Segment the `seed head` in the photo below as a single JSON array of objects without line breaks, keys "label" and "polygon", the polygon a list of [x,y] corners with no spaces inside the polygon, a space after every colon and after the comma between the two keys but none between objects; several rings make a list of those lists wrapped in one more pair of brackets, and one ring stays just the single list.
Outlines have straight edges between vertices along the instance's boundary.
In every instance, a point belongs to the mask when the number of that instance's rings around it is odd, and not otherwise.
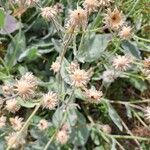
[{"label": "seed head", "polygon": [[9,99],[11,100],[7,100],[6,103],[6,108],[9,112],[13,113],[17,112],[20,108],[20,106],[17,102],[16,99]]},{"label": "seed head", "polygon": [[19,118],[17,115],[15,118],[11,118],[9,119],[13,129],[17,131],[18,130],[20,130],[23,124],[22,120],[23,122],[23,118]]},{"label": "seed head", "polygon": [[116,7],[112,12],[111,9],[109,9],[107,10],[107,14],[105,15],[104,22],[107,26],[108,27],[114,30],[119,29],[119,26],[120,28],[123,24],[124,22],[124,16],[122,15],[122,11],[121,13]]},{"label": "seed head", "polygon": [[103,95],[102,91],[99,91],[92,87],[92,88],[88,90],[87,89],[85,94],[87,98],[90,103],[96,103],[96,104],[100,103],[101,99],[101,98]]},{"label": "seed head", "polygon": [[121,71],[126,71],[130,66],[132,62],[133,61],[131,57],[127,55],[121,56],[120,55],[116,56],[113,60],[113,65],[116,70]]},{"label": "seed head", "polygon": [[48,128],[48,124],[47,120],[43,119],[42,118],[38,124],[38,128],[41,130],[44,130]]},{"label": "seed head", "polygon": [[42,102],[43,108],[46,108],[51,110],[55,109],[55,108],[58,104],[59,100],[58,99],[57,94],[51,91],[49,92],[43,96],[43,104]]},{"label": "seed head", "polygon": [[6,119],[7,119],[5,116],[1,116],[0,119],[0,129],[4,127],[6,124]]}]

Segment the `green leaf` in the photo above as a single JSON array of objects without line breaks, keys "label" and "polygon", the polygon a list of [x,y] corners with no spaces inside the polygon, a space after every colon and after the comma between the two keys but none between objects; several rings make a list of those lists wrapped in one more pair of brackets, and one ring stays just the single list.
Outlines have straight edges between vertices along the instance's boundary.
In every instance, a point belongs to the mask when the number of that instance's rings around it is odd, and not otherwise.
[{"label": "green leaf", "polygon": [[3,9],[0,9],[0,28],[3,28],[5,24],[5,13]]},{"label": "green leaf", "polygon": [[33,103],[31,99],[31,101],[24,101],[20,98],[17,99],[18,104],[19,104],[24,107],[27,108],[32,108],[36,106],[37,104],[38,103]]},{"label": "green leaf", "polygon": [[90,131],[89,133],[89,128],[87,126],[85,117],[81,114],[82,113],[77,112],[78,118],[76,126],[73,128],[70,136],[70,140],[73,144],[78,146],[85,145],[86,141],[87,142],[89,135]]},{"label": "green leaf", "polygon": [[122,125],[120,119],[120,118],[118,114],[112,106],[113,105],[109,104],[109,102],[106,102],[106,103],[108,107],[108,112],[110,117],[115,124],[120,130],[121,132],[123,129]]},{"label": "green leaf", "polygon": [[137,89],[142,92],[146,90],[147,88],[147,84],[141,79],[134,78],[130,78],[130,80],[129,80],[132,85]]},{"label": "green leaf", "polygon": [[104,51],[107,47],[108,44],[111,39],[111,35],[109,34],[97,34],[93,33],[90,35],[86,35],[85,39],[84,40],[82,46],[81,44],[81,49],[78,51],[76,56],[79,61],[82,62],[91,62],[99,59],[102,55]]},{"label": "green leaf", "polygon": [[139,49],[136,44],[137,43],[134,43],[130,41],[123,41],[122,44],[122,46],[124,50],[123,52],[126,54],[130,53],[131,54],[135,57],[140,58],[141,58],[141,53]]},{"label": "green leaf", "polygon": [[7,64],[9,68],[10,68],[17,64],[17,61],[21,53],[25,50],[26,44],[25,38],[24,34],[21,34],[20,36],[19,32],[14,38],[12,42],[8,45],[7,53],[5,57],[6,64]]}]

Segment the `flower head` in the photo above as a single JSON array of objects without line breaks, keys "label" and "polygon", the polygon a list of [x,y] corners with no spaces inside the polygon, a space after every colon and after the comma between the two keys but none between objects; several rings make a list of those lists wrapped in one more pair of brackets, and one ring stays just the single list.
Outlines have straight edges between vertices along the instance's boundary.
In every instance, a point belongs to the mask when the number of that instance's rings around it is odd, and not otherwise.
[{"label": "flower head", "polygon": [[57,13],[62,13],[64,9],[64,8],[63,4],[58,2],[58,4],[57,2],[54,6],[54,10],[55,9]]},{"label": "flower head", "polygon": [[86,70],[77,69],[72,73],[70,74],[70,78],[72,82],[72,84],[73,86],[82,88],[82,87],[86,86],[90,79],[88,72],[84,71]]},{"label": "flower head", "polygon": [[149,121],[150,123],[150,107],[147,107],[145,110],[145,116],[144,114],[145,119]]},{"label": "flower head", "polygon": [[93,88],[92,88],[88,90],[87,89],[85,94],[87,98],[90,103],[94,103],[98,104],[100,102],[101,98],[103,95],[102,91],[99,91]]},{"label": "flower head", "polygon": [[72,63],[68,66],[67,70],[70,74],[74,72],[75,70],[79,69],[79,63],[78,65],[77,61],[75,61],[71,62]]},{"label": "flower head", "polygon": [[113,59],[113,65],[116,70],[121,71],[126,71],[130,66],[130,65],[132,62],[133,61],[131,57],[126,55],[122,56],[119,55],[117,56]]},{"label": "flower head", "polygon": [[28,6],[32,6],[39,2],[39,0],[25,0],[25,4]]},{"label": "flower head", "polygon": [[23,122],[23,118],[19,118],[17,115],[15,118],[11,118],[9,119],[13,129],[17,131],[18,130],[20,130],[23,124],[22,120]]},{"label": "flower head", "polygon": [[107,6],[112,2],[114,1],[112,0],[98,0],[99,2],[99,6]]},{"label": "flower head", "polygon": [[149,57],[144,59],[143,61],[144,67],[145,68],[150,70],[150,55]]},{"label": "flower head", "polygon": [[48,128],[48,121],[44,119],[41,119],[39,123],[38,122],[38,127],[40,130],[44,130]]},{"label": "flower head", "polygon": [[105,133],[110,134],[112,131],[111,127],[107,124],[106,124],[102,126],[102,131]]},{"label": "flower head", "polygon": [[71,9],[70,11],[69,18],[68,22],[66,26],[70,28],[76,28],[74,27],[80,28],[81,26],[84,30],[87,25],[87,14],[86,10],[85,10],[80,7],[76,8],[78,9],[72,11]]},{"label": "flower head", "polygon": [[0,128],[4,127],[6,124],[6,119],[8,119],[4,116],[1,116],[0,119]]},{"label": "flower head", "polygon": [[124,22],[124,18],[122,14],[122,12],[120,12],[116,7],[112,12],[111,9],[109,9],[107,10],[107,14],[105,15],[104,22],[107,26],[108,27],[114,30],[118,29],[120,29],[118,28],[122,26]]},{"label": "flower head", "polygon": [[103,81],[107,83],[111,83],[115,81],[114,80],[118,77],[118,73],[113,70],[106,70],[105,72],[104,70],[102,77]]},{"label": "flower head", "polygon": [[2,91],[4,96],[9,96],[13,93],[11,93],[12,89],[12,87],[8,85],[3,85],[2,87]]},{"label": "flower head", "polygon": [[17,103],[16,99],[9,99],[11,100],[7,100],[6,103],[6,109],[10,112],[14,113],[18,111],[20,109],[20,105]]},{"label": "flower head", "polygon": [[18,136],[16,132],[13,132],[11,133],[7,136],[6,136],[5,140],[6,138],[7,145],[11,147],[12,148],[16,148],[26,143],[25,142],[25,141],[23,137],[19,136]]},{"label": "flower head", "polygon": [[60,63],[58,59],[56,59],[56,61],[52,63],[51,68],[54,72],[55,73],[56,73],[60,71],[60,67],[61,67]]},{"label": "flower head", "polygon": [[67,132],[65,131],[67,130],[61,130],[57,133],[56,138],[56,140],[61,144],[66,144],[69,138],[69,136]]},{"label": "flower head", "polygon": [[85,0],[83,4],[84,9],[88,11],[90,13],[96,11],[97,11],[98,5],[99,5],[98,0]]},{"label": "flower head", "polygon": [[59,101],[58,100],[57,94],[51,91],[49,92],[43,96],[43,103],[42,104],[44,108],[51,109],[49,110],[55,109],[55,108],[58,104]]},{"label": "flower head", "polygon": [[119,33],[120,38],[125,39],[129,39],[131,36],[131,31],[133,29],[129,26],[123,26],[120,32]]},{"label": "flower head", "polygon": [[50,21],[54,19],[57,14],[57,10],[56,12],[55,8],[51,7],[44,7],[46,8],[41,8],[41,13],[42,17],[46,19],[48,21]]}]

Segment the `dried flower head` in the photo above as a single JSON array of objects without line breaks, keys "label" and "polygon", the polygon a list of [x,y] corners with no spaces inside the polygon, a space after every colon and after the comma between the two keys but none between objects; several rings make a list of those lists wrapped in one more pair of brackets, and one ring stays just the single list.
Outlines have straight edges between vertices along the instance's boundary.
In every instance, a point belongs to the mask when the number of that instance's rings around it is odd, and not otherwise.
[{"label": "dried flower head", "polygon": [[149,57],[147,58],[146,58],[143,60],[144,68],[146,68],[150,70],[150,57]]},{"label": "dried flower head", "polygon": [[57,2],[54,6],[54,8],[58,14],[63,12],[64,8],[63,4],[58,2],[58,4]]},{"label": "dried flower head", "polygon": [[85,94],[87,98],[90,103],[96,103],[96,104],[100,103],[101,99],[101,98],[103,95],[102,91],[99,91],[92,87],[91,89],[87,90],[86,90]]},{"label": "dried flower head", "polygon": [[122,15],[122,11],[121,13],[116,7],[112,12],[111,9],[109,9],[107,10],[107,14],[105,15],[104,22],[107,26],[108,27],[114,30],[119,29],[119,26],[120,28],[123,24],[124,22],[124,16]]},{"label": "dried flower head", "polygon": [[110,134],[112,131],[111,127],[107,124],[106,124],[102,126],[102,131],[105,133]]},{"label": "dried flower head", "polygon": [[87,25],[87,14],[86,10],[85,10],[80,7],[76,8],[78,9],[71,11],[73,10],[70,10],[68,23],[67,24],[66,26],[70,28],[75,28],[75,27],[79,28],[82,27],[82,29],[85,29]]},{"label": "dried flower head", "polygon": [[130,66],[133,60],[132,57],[131,57],[127,55],[122,56],[118,55],[113,59],[113,65],[116,70],[121,71],[126,71]]},{"label": "dried flower head", "polygon": [[13,113],[17,112],[20,108],[20,106],[17,102],[16,99],[9,99],[11,100],[7,100],[6,103],[6,107],[5,107],[8,111]]},{"label": "dried flower head", "polygon": [[146,120],[148,120],[150,123],[150,107],[146,107],[144,116]]},{"label": "dried flower head", "polygon": [[15,118],[11,118],[9,119],[13,129],[17,131],[18,130],[20,130],[23,124],[22,120],[23,122],[23,118],[19,118],[17,115]]},{"label": "dried flower head", "polygon": [[33,6],[40,1],[38,0],[25,0],[25,4],[28,6]]},{"label": "dried flower head", "polygon": [[47,93],[48,94],[43,95],[43,104],[42,102],[43,108],[46,108],[51,110],[56,108],[55,107],[59,104],[57,103],[59,102],[57,94],[51,91]]},{"label": "dried flower head", "polygon": [[17,80],[17,81],[14,87],[15,87],[15,90],[20,97],[24,99],[29,99],[34,97],[35,93],[35,89],[36,89],[35,85],[26,80]]},{"label": "dried flower head", "polygon": [[11,86],[7,85],[3,85],[2,87],[2,91],[4,96],[9,96],[13,93],[11,93],[12,89]]},{"label": "dried flower head", "polygon": [[115,81],[114,80],[118,77],[118,73],[113,70],[106,70],[105,72],[104,70],[102,77],[103,81],[107,83],[111,83]]},{"label": "dried flower head", "polygon": [[75,61],[71,62],[72,63],[68,66],[67,70],[70,74],[74,72],[75,70],[79,69],[79,65],[77,61]]},{"label": "dried flower head", "polygon": [[44,119],[41,119],[39,123],[38,122],[38,127],[40,130],[44,130],[48,128],[48,121]]},{"label": "dried flower head", "polygon": [[100,6],[108,6],[111,2],[112,4],[113,0],[98,0],[99,2],[98,6],[99,5]]},{"label": "dried flower head", "polygon": [[33,85],[33,86],[37,86],[37,78],[30,72],[26,72],[28,73],[24,73],[26,74],[22,76],[20,80],[23,80],[27,81]]},{"label": "dried flower head", "polygon": [[52,63],[51,68],[54,72],[55,73],[56,73],[60,71],[60,67],[61,67],[60,63],[58,59],[56,59],[56,61]]},{"label": "dried flower head", "polygon": [[131,33],[132,28],[129,26],[123,26],[120,32],[119,33],[120,38],[125,39],[129,39],[130,38],[132,34]]},{"label": "dried flower head", "polygon": [[13,132],[11,133],[7,136],[5,137],[7,144],[10,148],[16,148],[26,143],[25,142],[25,141],[23,137],[17,135],[19,134],[15,132]]},{"label": "dried flower head", "polygon": [[42,17],[46,19],[47,21],[51,21],[52,20],[56,17],[57,13],[58,12],[54,9],[56,8],[50,7],[44,7],[46,8],[41,8],[41,13]]},{"label": "dried flower head", "polygon": [[60,130],[57,134],[56,136],[56,140],[61,144],[66,144],[69,138],[69,137],[68,133],[64,130]]},{"label": "dried flower head", "polygon": [[6,124],[6,119],[8,119],[4,116],[1,116],[0,119],[0,128],[4,127]]},{"label": "dried flower head", "polygon": [[72,82],[72,85],[76,87],[82,88],[82,87],[86,86],[90,79],[89,73],[84,70],[78,69],[76,69],[71,75],[70,73],[70,78]]},{"label": "dried flower head", "polygon": [[85,0],[83,4],[84,9],[88,11],[90,13],[96,11],[97,11],[98,5],[99,5],[98,0]]}]

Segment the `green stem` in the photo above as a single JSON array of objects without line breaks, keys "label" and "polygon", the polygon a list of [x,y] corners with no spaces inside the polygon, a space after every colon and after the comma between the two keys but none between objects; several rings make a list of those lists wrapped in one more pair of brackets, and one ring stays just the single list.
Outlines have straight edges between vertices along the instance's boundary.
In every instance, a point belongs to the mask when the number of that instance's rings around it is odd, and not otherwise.
[{"label": "green stem", "polygon": [[149,39],[145,39],[141,37],[139,37],[135,35],[134,34],[134,38],[145,42],[149,42],[150,44],[150,40]]}]

